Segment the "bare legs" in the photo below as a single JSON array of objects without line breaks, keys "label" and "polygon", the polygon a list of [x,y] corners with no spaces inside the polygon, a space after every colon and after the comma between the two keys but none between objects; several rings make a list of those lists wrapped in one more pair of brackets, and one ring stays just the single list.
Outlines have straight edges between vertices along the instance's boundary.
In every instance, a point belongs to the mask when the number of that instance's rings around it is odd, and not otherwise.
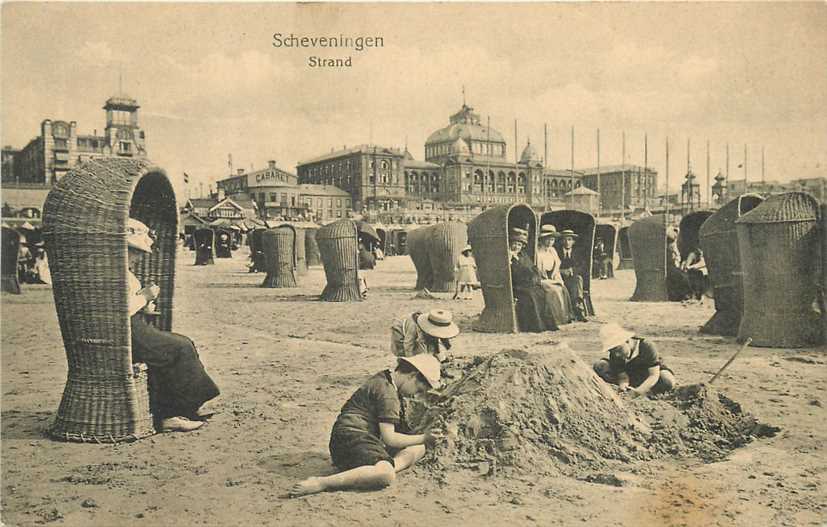
[{"label": "bare legs", "polygon": [[416,445],[401,450],[394,458],[395,467],[386,461],[380,461],[374,465],[370,465],[358,467],[328,476],[320,477],[312,477],[295,484],[288,493],[290,497],[297,497],[331,490],[354,489],[380,489],[391,485],[395,480],[397,473],[410,467],[425,455],[426,450],[424,445]]}]

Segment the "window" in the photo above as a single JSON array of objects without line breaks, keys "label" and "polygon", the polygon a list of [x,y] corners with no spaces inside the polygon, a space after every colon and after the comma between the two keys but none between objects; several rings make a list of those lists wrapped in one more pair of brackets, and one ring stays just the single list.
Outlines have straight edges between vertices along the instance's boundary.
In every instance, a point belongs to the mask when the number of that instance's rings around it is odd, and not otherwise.
[{"label": "window", "polygon": [[327,204],[330,209],[333,205],[333,200],[332,198],[328,198],[327,200]]},{"label": "window", "polygon": [[57,150],[67,150],[68,148],[68,143],[67,139],[55,138],[54,141],[54,148]]},{"label": "window", "polygon": [[341,218],[342,216],[342,212],[341,210],[337,210],[336,212],[336,216],[337,218]]},{"label": "window", "polygon": [[131,143],[126,141],[120,141],[119,144],[119,153],[126,154],[131,153]]},{"label": "window", "polygon": [[323,205],[323,199],[321,198],[317,198],[317,208],[321,208]]},{"label": "window", "polygon": [[334,214],[332,209],[328,209],[328,216],[326,217],[330,218],[334,217]]},{"label": "window", "polygon": [[342,204],[342,200],[341,198],[337,198],[336,201],[336,206],[339,208],[341,208]]}]

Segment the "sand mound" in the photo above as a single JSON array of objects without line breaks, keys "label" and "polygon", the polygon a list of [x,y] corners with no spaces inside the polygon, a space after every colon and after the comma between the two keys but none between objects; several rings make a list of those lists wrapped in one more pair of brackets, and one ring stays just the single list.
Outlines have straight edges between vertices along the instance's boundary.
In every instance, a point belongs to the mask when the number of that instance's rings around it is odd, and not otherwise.
[{"label": "sand mound", "polygon": [[681,390],[655,400],[630,400],[599,379],[585,363],[563,344],[553,342],[541,347],[542,351],[506,350],[484,359],[478,357],[464,364],[454,364],[454,379],[442,392],[442,396],[408,404],[407,413],[411,428],[421,430],[432,424],[446,431],[446,439],[437,445],[425,465],[430,470],[438,472],[451,467],[467,467],[489,474],[505,471],[564,474],[575,477],[610,465],[652,459],[668,455],[696,455],[706,460],[717,459],[730,450],[749,441],[758,423],[735,403],[708,387]]}]

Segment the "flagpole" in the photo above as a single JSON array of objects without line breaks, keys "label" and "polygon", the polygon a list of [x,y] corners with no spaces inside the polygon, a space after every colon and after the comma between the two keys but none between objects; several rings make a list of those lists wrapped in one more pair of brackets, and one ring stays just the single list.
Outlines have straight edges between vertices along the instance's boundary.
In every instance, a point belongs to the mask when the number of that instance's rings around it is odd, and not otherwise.
[{"label": "flagpole", "polygon": [[621,187],[621,221],[625,220],[625,199],[626,177],[625,179],[626,171],[626,142],[625,129],[622,133],[622,152]]},{"label": "flagpole", "polygon": [[648,210],[648,195],[649,191],[648,164],[648,136],[645,132],[644,137],[644,201],[644,210]]},{"label": "flagpole", "polygon": [[573,195],[574,187],[574,149],[574,126],[571,127],[571,154],[570,177],[570,197],[569,201],[571,210],[574,208],[574,193]]},{"label": "flagpole", "polygon": [[597,162],[597,179],[596,183],[598,196],[598,216],[600,216],[602,211],[602,200],[600,180],[601,175],[600,168],[600,130],[598,127],[596,135]]}]

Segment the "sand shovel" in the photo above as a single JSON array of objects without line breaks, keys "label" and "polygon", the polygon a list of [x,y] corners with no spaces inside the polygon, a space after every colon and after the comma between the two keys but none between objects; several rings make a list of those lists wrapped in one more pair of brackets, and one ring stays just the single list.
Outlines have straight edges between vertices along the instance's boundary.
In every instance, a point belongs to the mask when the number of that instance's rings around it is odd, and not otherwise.
[{"label": "sand shovel", "polygon": [[710,380],[705,383],[692,384],[678,387],[677,392],[678,396],[683,398],[695,395],[704,387],[712,384],[735,359],[739,354],[751,344],[752,340],[751,338],[747,338],[741,348],[714,374]]}]

